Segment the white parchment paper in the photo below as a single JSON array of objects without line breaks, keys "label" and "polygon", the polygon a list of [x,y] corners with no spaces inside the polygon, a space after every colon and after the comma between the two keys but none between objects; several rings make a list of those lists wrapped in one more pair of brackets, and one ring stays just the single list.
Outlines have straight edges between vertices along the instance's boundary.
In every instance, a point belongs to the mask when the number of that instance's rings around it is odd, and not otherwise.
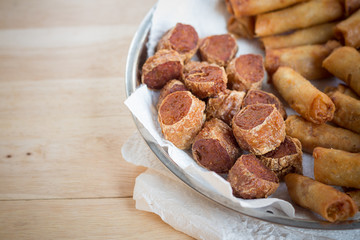
[{"label": "white parchment paper", "polygon": [[[152,135],[160,146],[166,148],[171,158],[182,168],[189,174],[194,177],[203,184],[207,185],[209,189],[216,191],[242,207],[253,208],[270,207],[281,211],[288,216],[295,217],[295,208],[290,204],[285,184],[281,183],[277,191],[271,197],[264,199],[247,200],[236,198],[232,195],[232,190],[229,183],[216,173],[207,170],[201,167],[193,160],[189,151],[182,151],[163,138],[157,118],[156,105],[158,97],[158,92],[148,89],[145,85],[141,85],[125,102],[127,106],[136,117]],[[211,35],[227,33],[226,26],[228,15],[226,10],[224,1],[220,0],[160,0],[153,15],[151,31],[147,45],[149,56],[153,55],[155,47],[158,41],[164,33],[178,22],[190,24],[197,30],[200,38]],[[238,39],[238,44],[239,48],[237,56],[248,53],[256,53],[264,56],[264,52],[260,47],[257,41],[250,41],[243,39]],[[309,154],[303,154],[303,161],[304,175],[313,177],[313,159]],[[338,80],[334,79],[330,80],[321,80],[313,83],[322,90],[325,86],[331,85],[335,86]],[[279,96],[272,86],[267,83],[267,79],[264,79],[263,89]],[[287,107],[286,108],[288,115],[294,114],[294,111]]]}]

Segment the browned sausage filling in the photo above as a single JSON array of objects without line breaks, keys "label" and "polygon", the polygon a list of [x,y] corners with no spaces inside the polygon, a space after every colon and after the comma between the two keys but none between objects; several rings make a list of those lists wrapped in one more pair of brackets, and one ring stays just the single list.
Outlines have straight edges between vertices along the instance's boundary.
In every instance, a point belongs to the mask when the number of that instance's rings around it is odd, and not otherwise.
[{"label": "browned sausage filling", "polygon": [[278,179],[275,174],[264,165],[260,160],[255,157],[257,156],[252,155],[248,154],[250,155],[243,155],[243,163],[248,171],[255,175],[257,177],[255,178],[260,178],[265,180],[268,181],[274,182],[278,182]]},{"label": "browned sausage filling", "polygon": [[284,141],[285,142],[282,142],[280,146],[274,150],[264,154],[264,157],[271,158],[281,158],[285,156],[296,154],[296,147],[294,143],[287,137],[286,137]]},{"label": "browned sausage filling", "polygon": [[179,121],[184,117],[186,116],[190,108],[192,103],[192,99],[191,98],[186,91],[179,91],[171,94],[166,97],[163,102],[159,110],[159,113],[161,116],[163,124],[167,125],[171,125]]},{"label": "browned sausage filling", "polygon": [[180,53],[185,53],[190,51],[197,47],[198,39],[198,35],[194,28],[192,26],[179,23],[175,26],[175,27],[169,40],[174,50]]},{"label": "browned sausage filling", "polygon": [[263,123],[265,120],[271,113],[274,109],[271,105],[251,105],[246,107],[246,109],[239,114],[236,115],[234,120],[236,125],[243,129],[247,129],[245,130],[251,129]]}]

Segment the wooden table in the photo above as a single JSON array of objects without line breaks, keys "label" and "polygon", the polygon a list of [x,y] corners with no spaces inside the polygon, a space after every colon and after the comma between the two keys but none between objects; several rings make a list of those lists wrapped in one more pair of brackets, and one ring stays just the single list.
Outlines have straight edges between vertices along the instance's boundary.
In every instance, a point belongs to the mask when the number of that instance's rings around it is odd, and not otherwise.
[{"label": "wooden table", "polygon": [[128,109],[122,104],[125,98],[124,79],[126,57],[131,40],[142,19],[156,1],[142,0],[78,0],[74,1],[54,0],[1,0],[0,5],[0,239],[188,239],[189,237],[167,225],[157,215],[136,210],[132,194],[135,178],[145,169],[128,164],[122,159],[121,146],[136,130]]}]

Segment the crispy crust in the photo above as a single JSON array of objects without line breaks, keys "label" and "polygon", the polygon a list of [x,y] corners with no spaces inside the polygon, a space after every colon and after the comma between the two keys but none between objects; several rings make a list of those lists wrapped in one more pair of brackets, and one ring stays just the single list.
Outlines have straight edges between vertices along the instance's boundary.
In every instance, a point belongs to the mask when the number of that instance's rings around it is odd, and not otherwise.
[{"label": "crispy crust", "polygon": [[233,118],[236,113],[240,111],[243,99],[245,95],[245,91],[241,91],[229,90],[228,89],[218,95],[217,97],[209,99],[207,104],[206,111],[207,119],[216,118],[218,118],[222,120],[229,125],[231,125],[232,118]]},{"label": "crispy crust", "polygon": [[231,34],[224,34],[220,35],[215,35],[209,36],[205,38],[200,41],[199,52],[202,60],[219,65],[225,67],[235,56],[237,52],[238,48],[236,40]]},{"label": "crispy crust", "polygon": [[[281,115],[274,105],[262,104],[257,104],[253,105],[250,105],[242,109],[239,113],[235,115],[232,121],[232,126],[235,137],[240,147],[245,150],[249,151],[257,155],[262,155],[273,150],[277,147],[284,141],[285,137],[285,124],[283,119]],[[262,123],[250,129],[244,129],[240,127],[236,124],[236,118],[240,117],[247,109],[252,108],[257,108],[261,109],[264,106],[271,106],[272,110]]]},{"label": "crispy crust", "polygon": [[197,51],[199,46],[199,38],[197,33],[195,29],[190,25],[179,23],[177,23],[174,27],[167,31],[159,41],[157,46],[157,50],[164,49],[172,49],[178,52],[184,62],[189,61],[194,55]]},{"label": "crispy crust", "polygon": [[[203,128],[196,137],[193,144],[192,149],[192,153],[195,160],[201,165],[210,170],[214,171],[218,173],[227,173],[233,165],[235,161],[240,155],[241,151],[233,135],[232,130],[227,124],[217,118],[213,118],[205,123]],[[205,151],[207,153],[204,155],[200,155]],[[206,143],[210,143],[210,145],[206,146]],[[202,141],[207,139],[211,141]],[[217,145],[217,148],[213,147]]]},{"label": "crispy crust", "polygon": [[[141,81],[146,84],[149,88],[154,89],[160,89],[169,81],[173,79],[179,79],[179,80],[183,78],[183,66],[184,68],[183,62],[180,56],[176,51],[164,49],[165,50],[160,50],[156,52],[154,56],[149,57],[144,64],[142,68],[142,72]],[[166,65],[171,64],[170,67]]]},{"label": "crispy crust", "polygon": [[[201,129],[206,117],[204,113],[205,109],[205,103],[197,98],[188,91],[178,91],[172,93],[165,97],[161,104],[159,108],[158,120],[160,124],[164,137],[171,142],[177,147],[181,149],[189,149],[195,137]],[[183,98],[190,97],[191,99],[191,105],[183,118],[171,125],[164,124],[164,116],[162,116],[162,107],[169,99],[175,97]],[[173,106],[173,111],[177,111],[179,108],[179,106]],[[183,104],[180,101],[179,104]]]},{"label": "crispy crust", "polygon": [[193,94],[201,99],[209,97],[215,97],[221,92],[225,91],[227,82],[227,77],[224,68],[219,66],[215,64],[204,64],[202,63],[197,66],[188,72],[184,76],[184,81],[185,85]]},{"label": "crispy crust", "polygon": [[[303,170],[302,163],[302,155],[301,144],[299,140],[295,138],[293,138],[286,136],[284,141],[279,147],[272,151],[264,155],[259,156],[259,157],[263,164],[271,170],[277,175],[279,179],[283,179],[284,176],[289,173],[295,173],[302,174]],[[284,156],[280,157],[276,157],[276,153],[282,146],[286,141],[288,141],[295,146],[295,151],[288,153]],[[274,154],[274,157],[270,156]]]},{"label": "crispy crust", "polygon": [[233,59],[227,66],[226,71],[228,78],[228,87],[231,89],[241,91],[245,90],[246,91],[250,89],[260,89],[265,75],[265,70],[264,66],[263,57],[257,54],[245,54]]},{"label": "crispy crust", "polygon": [[228,176],[228,180],[232,187],[234,196],[247,199],[261,198],[265,198],[275,192],[279,185],[279,181],[275,174],[264,165],[263,165],[259,159],[255,156],[251,154],[246,154],[248,155],[243,155],[236,161],[234,165],[230,170]]}]

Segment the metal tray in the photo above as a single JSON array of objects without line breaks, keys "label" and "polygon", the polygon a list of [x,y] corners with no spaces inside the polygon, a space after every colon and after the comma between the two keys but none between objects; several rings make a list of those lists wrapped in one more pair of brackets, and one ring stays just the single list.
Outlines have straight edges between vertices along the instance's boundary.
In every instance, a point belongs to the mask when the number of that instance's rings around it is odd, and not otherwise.
[{"label": "metal tray", "polygon": [[[258,219],[269,222],[282,225],[302,228],[332,230],[339,230],[360,229],[360,219],[351,220],[335,223],[330,223],[325,221],[309,219],[284,217],[285,216],[279,216],[256,209],[245,208],[241,208],[225,197],[208,189],[195,179],[184,171],[171,159],[166,151],[157,144],[155,140],[137,119],[133,116],[134,121],[140,133],[150,148],[158,158],[169,170],[190,187],[211,200],[216,202],[241,214]],[[155,8],[154,6],[144,18],[137,31],[131,43],[127,58],[125,78],[126,84],[126,93],[128,98],[133,93],[140,84],[141,68],[147,57],[147,49],[146,44],[151,26],[151,21]]]}]

